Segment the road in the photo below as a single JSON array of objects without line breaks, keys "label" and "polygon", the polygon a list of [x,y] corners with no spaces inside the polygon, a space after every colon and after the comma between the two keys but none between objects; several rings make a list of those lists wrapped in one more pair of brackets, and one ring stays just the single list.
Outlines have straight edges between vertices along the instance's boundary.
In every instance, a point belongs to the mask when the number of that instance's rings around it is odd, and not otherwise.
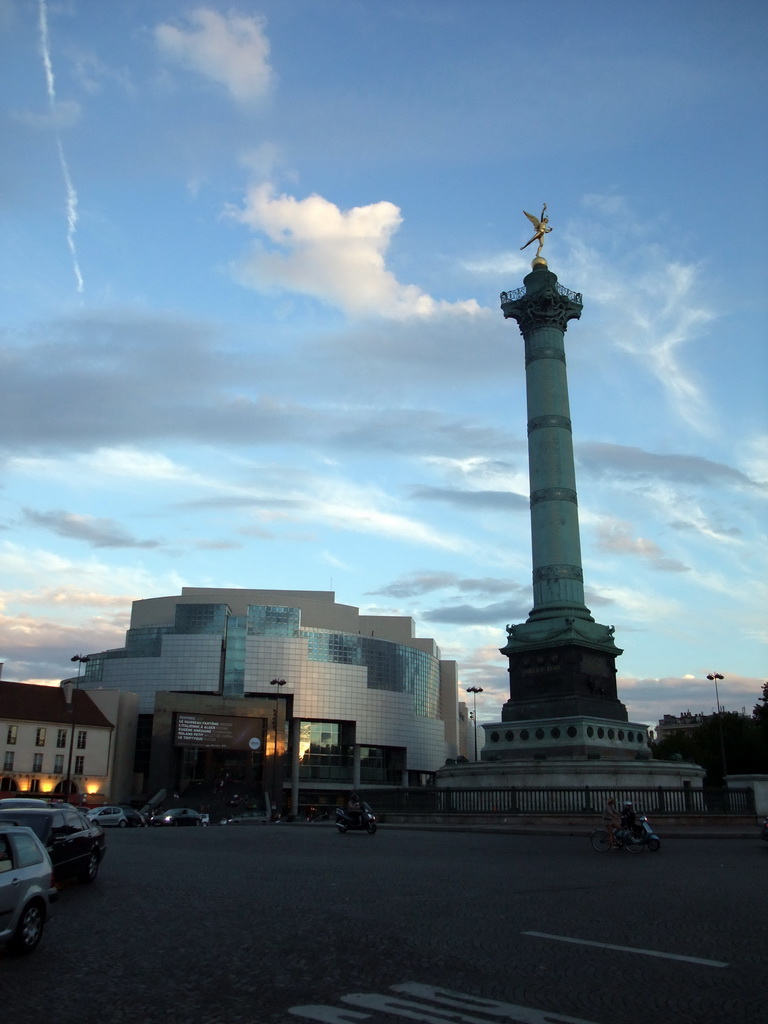
[{"label": "road", "polygon": [[765,1020],[768,967],[767,844],[747,839],[683,839],[666,841],[659,854],[594,853],[583,838],[424,831],[382,826],[376,835],[338,835],[331,824],[111,831],[100,877],[92,887],[74,884],[63,889],[40,947],[32,956],[15,960],[0,953],[0,1007],[8,1024],[123,1024],[295,1024],[307,1020],[338,1024],[393,1024],[398,1020],[459,1024],[554,1024],[571,1021],[605,1024],[641,1017],[657,1024],[756,1024]]}]

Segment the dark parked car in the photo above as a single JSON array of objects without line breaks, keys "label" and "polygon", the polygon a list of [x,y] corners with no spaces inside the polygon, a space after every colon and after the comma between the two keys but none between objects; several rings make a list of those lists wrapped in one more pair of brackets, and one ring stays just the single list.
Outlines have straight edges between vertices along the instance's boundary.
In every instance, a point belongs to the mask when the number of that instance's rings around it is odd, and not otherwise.
[{"label": "dark parked car", "polygon": [[188,808],[173,808],[166,811],[158,813],[152,820],[152,826],[202,826],[203,822],[203,815],[194,809]]},{"label": "dark parked car", "polygon": [[0,800],[0,809],[23,807],[47,807],[51,805],[48,802],[39,798],[17,798],[13,797]]},{"label": "dark parked car", "polygon": [[230,825],[249,825],[266,824],[268,820],[263,811],[246,810],[232,816],[232,817],[222,820],[221,824]]},{"label": "dark parked car", "polygon": [[44,926],[50,914],[50,908],[57,896],[53,883],[53,869],[48,853],[31,829],[0,822],[0,944],[6,943],[9,954],[18,955],[32,952],[40,941]]},{"label": "dark parked car", "polygon": [[123,805],[122,809],[128,821],[128,827],[145,827],[149,824],[147,817],[138,810],[137,809],[127,805]]},{"label": "dark parked car", "polygon": [[27,807],[11,809],[0,809],[0,823],[13,823],[31,828],[46,849],[53,865],[55,883],[74,878],[85,883],[93,882],[97,876],[100,864],[106,852],[105,834],[101,828],[72,806],[63,804],[48,808]]}]

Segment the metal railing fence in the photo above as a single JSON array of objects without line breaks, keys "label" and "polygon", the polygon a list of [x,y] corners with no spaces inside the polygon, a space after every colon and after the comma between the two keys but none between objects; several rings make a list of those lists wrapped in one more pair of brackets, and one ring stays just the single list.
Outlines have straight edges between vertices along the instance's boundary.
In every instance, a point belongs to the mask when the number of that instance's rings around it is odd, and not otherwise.
[{"label": "metal railing fence", "polygon": [[612,796],[619,806],[630,800],[636,809],[649,814],[718,814],[747,815],[755,812],[754,792],[750,787],[739,788],[601,787],[572,787],[531,788],[525,787],[460,789],[424,787],[418,788],[377,789],[370,795],[378,813],[453,815],[494,814],[504,815],[527,814],[594,814],[601,811],[607,799]]}]

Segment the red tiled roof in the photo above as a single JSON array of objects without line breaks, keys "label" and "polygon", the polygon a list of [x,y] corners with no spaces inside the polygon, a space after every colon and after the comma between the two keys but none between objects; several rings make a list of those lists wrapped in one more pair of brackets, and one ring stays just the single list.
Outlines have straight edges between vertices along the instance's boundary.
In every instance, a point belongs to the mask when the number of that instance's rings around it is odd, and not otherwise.
[{"label": "red tiled roof", "polygon": [[109,727],[113,725],[91,699],[86,691],[72,688],[72,705],[66,704],[66,691],[61,687],[22,683],[0,680],[0,720],[19,720],[44,723],[69,724],[75,723],[80,726]]}]

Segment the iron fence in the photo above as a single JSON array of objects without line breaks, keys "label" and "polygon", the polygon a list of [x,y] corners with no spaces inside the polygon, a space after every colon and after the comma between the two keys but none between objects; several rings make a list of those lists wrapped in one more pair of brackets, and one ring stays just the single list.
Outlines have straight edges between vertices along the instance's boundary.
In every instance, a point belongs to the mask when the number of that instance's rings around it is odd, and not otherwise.
[{"label": "iron fence", "polygon": [[451,815],[496,814],[505,815],[528,814],[594,814],[601,811],[607,799],[612,796],[620,807],[625,801],[631,801],[636,809],[649,814],[699,815],[716,814],[746,815],[755,813],[754,794],[751,788],[682,788],[659,787],[606,788],[585,786],[579,787],[529,788],[525,787],[461,789],[439,788],[419,788],[377,789],[375,795],[376,810],[380,813]]}]

